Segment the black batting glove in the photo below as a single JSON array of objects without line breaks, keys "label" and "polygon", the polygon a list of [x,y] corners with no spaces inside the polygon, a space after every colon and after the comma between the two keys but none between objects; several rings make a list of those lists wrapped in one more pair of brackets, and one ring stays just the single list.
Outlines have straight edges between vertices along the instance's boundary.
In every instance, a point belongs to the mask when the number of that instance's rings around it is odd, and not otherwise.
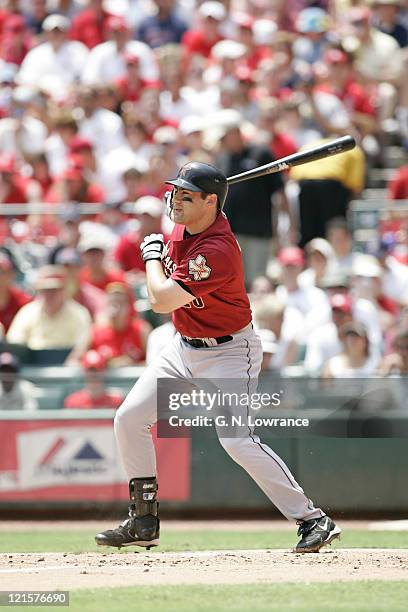
[{"label": "black batting glove", "polygon": [[142,256],[144,263],[148,261],[155,260],[161,261],[163,256],[164,248],[164,240],[162,234],[152,234],[145,237],[140,247]]}]

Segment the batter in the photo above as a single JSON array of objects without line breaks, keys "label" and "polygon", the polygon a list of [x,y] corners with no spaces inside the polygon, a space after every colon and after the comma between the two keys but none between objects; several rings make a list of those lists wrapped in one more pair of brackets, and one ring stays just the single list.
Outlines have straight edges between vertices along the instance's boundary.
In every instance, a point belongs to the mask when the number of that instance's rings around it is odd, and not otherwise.
[{"label": "batter", "polygon": [[[255,392],[262,358],[261,343],[252,326],[250,305],[245,291],[241,251],[222,210],[228,190],[227,178],[217,169],[204,163],[191,162],[181,169],[176,179],[167,182],[174,186],[168,202],[175,225],[169,243],[165,247],[162,234],[147,235],[140,248],[146,267],[147,286],[152,309],[160,313],[171,312],[177,333],[173,341],[143,373],[117,412],[114,423],[116,439],[129,481],[130,502],[129,517],[118,528],[100,533],[95,537],[98,544],[117,547],[136,545],[148,548],[159,544],[159,526],[155,451],[150,431],[157,418],[157,378],[195,379],[238,379],[237,393]],[[298,534],[301,538],[296,547],[296,552],[315,552],[338,536],[342,530],[307,497],[281,458],[258,438],[248,425],[248,435],[234,438],[220,437],[220,443],[229,455],[248,472],[283,515],[299,524]],[[247,412],[243,406],[242,413],[245,419]]]}]

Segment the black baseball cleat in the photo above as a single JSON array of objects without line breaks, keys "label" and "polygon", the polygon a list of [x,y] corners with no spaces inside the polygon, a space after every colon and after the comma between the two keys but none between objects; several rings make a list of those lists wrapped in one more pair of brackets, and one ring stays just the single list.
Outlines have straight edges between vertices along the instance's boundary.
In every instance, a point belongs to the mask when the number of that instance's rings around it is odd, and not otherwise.
[{"label": "black baseball cleat", "polygon": [[144,547],[148,550],[152,547],[159,545],[159,539],[160,523],[158,515],[158,506],[157,495],[158,487],[156,477],[148,477],[146,478],[134,478],[129,481],[129,491],[131,503],[129,507],[129,517],[115,529],[111,530],[107,530],[96,535],[95,540],[98,545],[105,546],[110,546],[119,548],[132,545]]},{"label": "black baseball cleat", "polygon": [[341,530],[334,522],[331,518],[326,515],[320,518],[303,521],[296,521],[299,526],[297,535],[302,537],[293,552],[304,553],[318,552],[324,545],[330,544],[335,538],[340,538]]},{"label": "black baseball cleat", "polygon": [[134,509],[132,504],[129,509],[129,517],[115,529],[111,530],[107,530],[96,535],[95,540],[98,545],[115,547],[119,548],[133,545],[143,547],[148,550],[152,547],[159,545],[159,519],[155,516],[149,515],[138,518],[134,514]]}]

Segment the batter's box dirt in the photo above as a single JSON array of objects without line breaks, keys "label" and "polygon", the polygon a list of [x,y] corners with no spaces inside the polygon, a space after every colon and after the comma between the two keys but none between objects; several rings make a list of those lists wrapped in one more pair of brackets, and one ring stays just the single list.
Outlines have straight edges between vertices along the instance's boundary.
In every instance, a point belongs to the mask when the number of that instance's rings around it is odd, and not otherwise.
[{"label": "batter's box dirt", "polygon": [[134,552],[68,553],[13,553],[0,555],[0,581],[6,590],[51,590],[55,589],[68,590],[79,588],[110,587],[159,584],[229,584],[295,582],[321,582],[359,580],[406,580],[408,573],[408,550],[398,549],[344,549],[338,550],[324,549],[318,554],[298,554],[285,550],[208,551],[173,553]]}]

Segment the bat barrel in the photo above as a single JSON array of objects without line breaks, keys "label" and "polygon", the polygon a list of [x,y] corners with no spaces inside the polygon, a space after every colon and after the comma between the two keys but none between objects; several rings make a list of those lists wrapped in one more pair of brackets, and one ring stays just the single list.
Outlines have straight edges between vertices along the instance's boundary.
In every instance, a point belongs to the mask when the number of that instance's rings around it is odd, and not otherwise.
[{"label": "bat barrel", "polygon": [[329,142],[327,142],[307,150],[298,152],[257,168],[232,176],[227,179],[229,185],[289,169],[289,168],[307,163],[344,152],[352,149],[356,146],[356,142],[352,136],[347,135]]}]

